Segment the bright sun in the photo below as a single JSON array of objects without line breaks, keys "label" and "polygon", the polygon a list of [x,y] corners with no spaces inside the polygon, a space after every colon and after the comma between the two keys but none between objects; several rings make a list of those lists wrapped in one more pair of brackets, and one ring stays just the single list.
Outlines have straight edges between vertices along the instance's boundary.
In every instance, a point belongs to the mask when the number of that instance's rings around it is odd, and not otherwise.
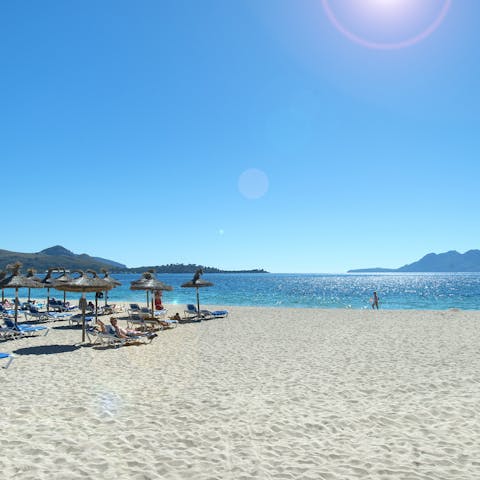
[{"label": "bright sun", "polygon": [[406,0],[363,0],[361,3],[363,10],[368,10],[372,12],[377,12],[381,11],[385,13],[390,12],[401,10],[408,10],[411,6],[412,1]]},{"label": "bright sun", "polygon": [[402,48],[416,44],[430,35],[440,26],[450,7],[452,0],[321,0],[328,17],[337,29],[351,40],[364,46],[376,49],[395,49]]},{"label": "bright sun", "polygon": [[393,6],[402,3],[402,0],[370,0],[374,3],[378,4],[382,6]]}]

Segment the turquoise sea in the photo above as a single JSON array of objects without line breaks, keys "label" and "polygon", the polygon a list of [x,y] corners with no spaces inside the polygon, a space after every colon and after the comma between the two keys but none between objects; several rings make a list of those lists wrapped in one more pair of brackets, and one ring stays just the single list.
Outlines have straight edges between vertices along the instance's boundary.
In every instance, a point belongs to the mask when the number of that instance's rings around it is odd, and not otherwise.
[{"label": "turquoise sea", "polygon": [[[433,273],[405,274],[204,274],[203,279],[213,282],[214,286],[200,289],[200,304],[221,305],[314,308],[350,308],[355,309],[370,308],[370,299],[374,290],[378,292],[380,299],[380,309],[414,309],[443,310],[451,308],[468,309],[480,309],[480,273],[459,273],[451,274]],[[157,277],[174,288],[172,292],[164,292],[164,303],[183,305],[187,303],[195,303],[195,289],[181,288],[180,285],[192,278],[192,274],[158,274]],[[145,302],[146,294],[140,291],[131,291],[129,287],[132,280],[138,279],[140,275],[124,274],[112,276],[122,282],[122,286],[110,291],[109,296],[111,302],[120,301]],[[61,299],[64,293],[53,290],[51,295]],[[68,299],[78,299],[78,294],[68,293]],[[13,297],[15,292],[6,290],[7,299]],[[32,292],[32,297],[41,297],[41,292]],[[20,297],[25,298],[27,293],[21,290]],[[93,293],[86,298],[93,299]]]}]

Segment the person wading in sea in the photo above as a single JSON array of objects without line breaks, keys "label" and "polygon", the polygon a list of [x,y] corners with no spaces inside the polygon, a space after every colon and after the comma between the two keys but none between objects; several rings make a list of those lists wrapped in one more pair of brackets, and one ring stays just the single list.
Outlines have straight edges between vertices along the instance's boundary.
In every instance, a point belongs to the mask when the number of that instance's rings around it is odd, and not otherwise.
[{"label": "person wading in sea", "polygon": [[373,298],[371,299],[372,309],[375,309],[375,307],[378,311],[379,307],[379,299],[376,291],[374,291],[373,294]]}]

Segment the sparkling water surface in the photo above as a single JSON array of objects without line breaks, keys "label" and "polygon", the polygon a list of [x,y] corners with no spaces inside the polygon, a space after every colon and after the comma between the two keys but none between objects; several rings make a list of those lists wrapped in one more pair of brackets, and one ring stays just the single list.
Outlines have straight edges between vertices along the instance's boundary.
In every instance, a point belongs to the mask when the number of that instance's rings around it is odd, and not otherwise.
[{"label": "sparkling water surface", "polygon": [[[414,309],[443,310],[452,308],[465,309],[480,309],[480,273],[424,273],[394,274],[381,274],[204,274],[202,278],[212,282],[214,286],[199,289],[201,304],[220,305],[310,308],[371,308],[370,301],[373,291],[377,291],[380,298],[380,309]],[[196,302],[196,291],[191,288],[181,288],[180,285],[192,278],[192,274],[157,274],[158,278],[174,288],[171,292],[163,292],[163,303],[182,305]],[[109,292],[109,302],[122,301],[146,303],[146,292],[129,290],[130,282],[139,278],[139,274],[111,274],[123,284]],[[67,298],[74,301],[79,298],[79,294],[67,293]],[[51,290],[51,296],[62,298],[63,292]],[[41,297],[45,291],[32,291],[32,297]],[[14,295],[13,290],[5,290],[8,299]],[[25,298],[28,293],[24,290],[20,290],[20,297]],[[95,294],[87,294],[87,299],[93,299]]]}]

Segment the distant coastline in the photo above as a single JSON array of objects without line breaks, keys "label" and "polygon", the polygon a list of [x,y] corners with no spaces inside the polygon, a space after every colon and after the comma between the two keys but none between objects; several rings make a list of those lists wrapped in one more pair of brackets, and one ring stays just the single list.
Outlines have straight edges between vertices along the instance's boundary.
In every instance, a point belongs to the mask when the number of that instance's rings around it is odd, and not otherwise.
[{"label": "distant coastline", "polygon": [[213,267],[209,267],[193,264],[167,264],[169,265],[148,266],[120,269],[112,269],[112,272],[117,273],[141,273],[149,270],[153,270],[157,273],[164,274],[194,273],[200,267],[205,274],[212,273],[232,274],[245,273],[249,273],[253,274],[258,273],[270,273],[263,269],[237,270],[224,270]]},{"label": "distant coastline", "polygon": [[270,273],[265,270],[260,268],[254,269],[244,269],[228,270],[196,264],[188,264],[174,263],[163,265],[157,265],[134,267],[128,267],[121,263],[111,260],[98,257],[93,257],[86,254],[76,254],[60,245],[56,245],[36,253],[24,253],[5,250],[0,249],[0,269],[5,270],[7,266],[19,262],[22,266],[22,270],[33,269],[39,272],[43,272],[50,268],[63,269],[71,271],[76,270],[87,270],[89,269],[98,271],[107,270],[113,273],[142,273],[148,270],[152,270],[158,273],[193,273],[200,268],[206,273]]}]

